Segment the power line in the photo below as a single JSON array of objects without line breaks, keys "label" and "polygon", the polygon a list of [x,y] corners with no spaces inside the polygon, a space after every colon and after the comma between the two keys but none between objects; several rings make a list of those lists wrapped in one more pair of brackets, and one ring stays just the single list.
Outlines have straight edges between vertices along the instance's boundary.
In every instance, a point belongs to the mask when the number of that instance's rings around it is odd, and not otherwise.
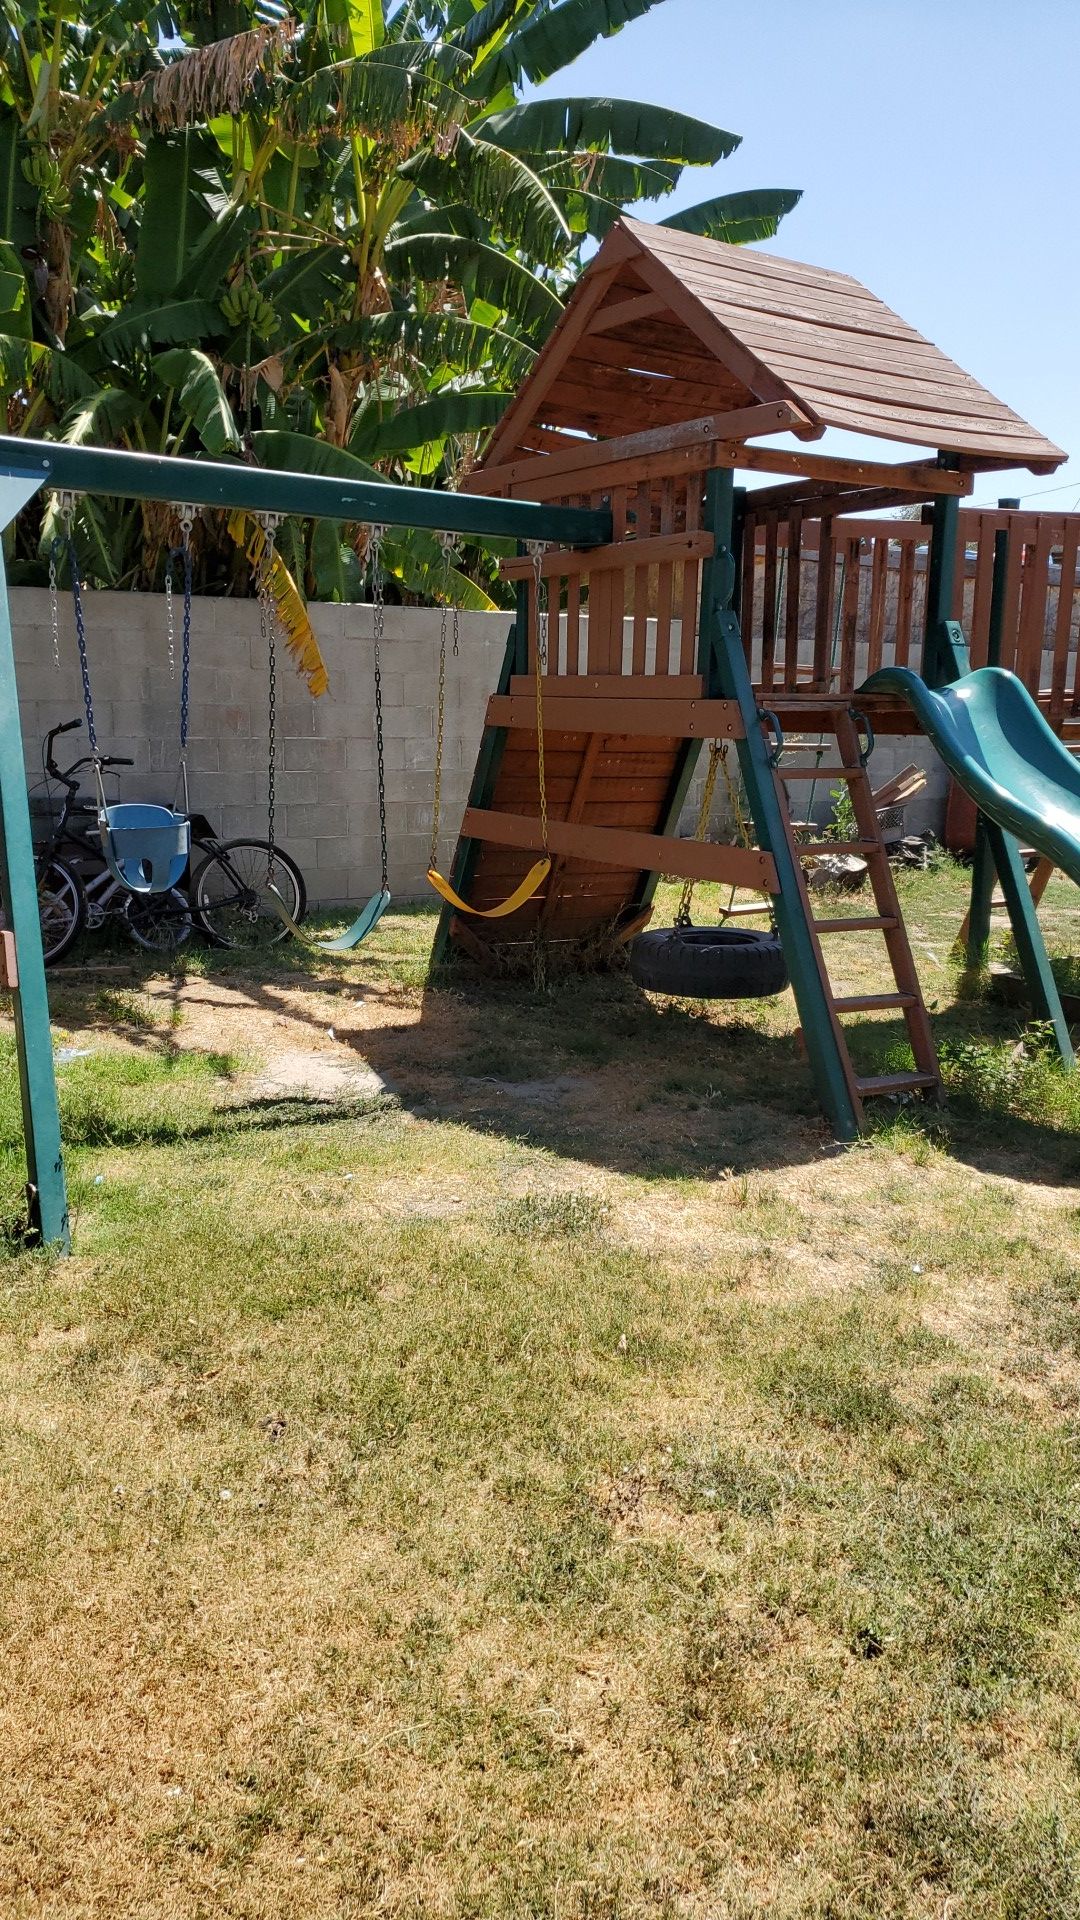
[{"label": "power line", "polygon": [[[1033,490],[1014,497],[1023,500],[1071,490],[1075,487],[1076,483],[1075,479],[1052,488]],[[967,506],[976,507],[993,507],[997,505],[997,499],[980,501],[964,502]]]}]

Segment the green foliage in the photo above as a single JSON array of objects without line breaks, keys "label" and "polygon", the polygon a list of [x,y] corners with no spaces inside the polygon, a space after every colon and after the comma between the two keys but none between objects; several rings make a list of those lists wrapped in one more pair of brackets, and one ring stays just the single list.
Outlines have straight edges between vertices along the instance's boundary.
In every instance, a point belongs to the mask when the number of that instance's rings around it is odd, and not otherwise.
[{"label": "green foliage", "polygon": [[[8,30],[0,49],[0,388],[8,431],[178,455],[254,453],[314,472],[350,471],[370,459],[381,478],[451,487],[530,370],[583,264],[583,246],[606,233],[625,207],[674,192],[685,167],[711,165],[734,151],[739,136],[659,105],[597,98],[521,101],[521,88],[562,71],[586,48],[664,3],[657,0],[304,0],[290,11],[275,0],[163,0],[149,10],[132,0],[84,0],[78,11],[1,5]],[[113,516],[97,506],[80,514],[75,529],[86,579],[148,584],[159,561],[159,542],[140,515]],[[436,543],[401,536],[394,571],[401,593],[451,593],[463,605],[487,604],[495,564],[477,552],[448,573]],[[359,589],[355,532],[296,525],[282,534],[303,591],[344,595]],[[797,196],[779,191],[723,196],[675,218],[688,228],[742,241],[770,233]],[[206,527],[195,546],[198,581],[236,575],[236,556],[222,527]],[[41,504],[23,516],[14,557],[22,578],[37,578]]]}]

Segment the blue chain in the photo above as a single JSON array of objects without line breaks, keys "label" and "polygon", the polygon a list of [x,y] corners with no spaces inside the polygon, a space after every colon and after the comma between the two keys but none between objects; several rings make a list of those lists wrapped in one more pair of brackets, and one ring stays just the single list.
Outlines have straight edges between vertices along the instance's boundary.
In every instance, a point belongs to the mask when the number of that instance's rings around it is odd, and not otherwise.
[{"label": "blue chain", "polygon": [[83,695],[87,724],[88,743],[92,754],[97,755],[97,740],[87,653],[84,614],[77,551],[73,535],[69,529],[66,538],[66,546],[71,582]]}]

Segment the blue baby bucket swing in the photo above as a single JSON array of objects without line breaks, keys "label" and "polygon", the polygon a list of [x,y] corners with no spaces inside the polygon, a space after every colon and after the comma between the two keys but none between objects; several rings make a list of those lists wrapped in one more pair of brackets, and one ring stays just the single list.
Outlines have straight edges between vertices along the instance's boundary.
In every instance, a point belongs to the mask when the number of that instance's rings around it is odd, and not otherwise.
[{"label": "blue baby bucket swing", "polygon": [[81,581],[75,544],[68,518],[66,539],[87,730],[97,793],[97,823],[105,865],[115,880],[132,893],[142,895],[166,893],[178,885],[188,864],[192,832],[187,814],[187,784],[186,765],[190,648],[191,557],[189,539],[192,518],[186,508],[181,519],[184,566],[184,616],[180,719],[180,766],[184,791],[185,813],[178,813],[170,807],[144,802],[108,803],[104,790],[102,760],[98,747],[87,650]]}]

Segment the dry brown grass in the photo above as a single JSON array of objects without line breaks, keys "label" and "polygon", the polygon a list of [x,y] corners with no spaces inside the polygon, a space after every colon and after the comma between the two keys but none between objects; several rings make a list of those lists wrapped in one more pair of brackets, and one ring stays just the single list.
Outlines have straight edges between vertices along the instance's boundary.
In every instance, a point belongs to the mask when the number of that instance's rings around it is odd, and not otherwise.
[{"label": "dry brown grass", "polygon": [[[191,972],[186,978],[66,984],[57,1013],[94,1055],[64,1081],[78,1220],[75,1258],[62,1265],[11,1251],[0,1273],[0,1580],[6,1653],[0,1676],[0,1911],[33,1920],[367,1920],[1064,1920],[1080,1912],[1080,1559],[1075,1522],[1080,1330],[1076,1131],[1067,1091],[992,1067],[1013,1016],[954,1006],[941,969],[939,1028],[961,1048],[957,1098],[943,1117],[894,1114],[865,1146],[838,1152],[820,1122],[791,1045],[791,1007],[665,1011],[603,981],[546,998],[518,988],[420,993],[423,920],[395,917],[371,955],[314,974]],[[386,1076],[393,1098],[251,1100],[268,1057],[300,1047]],[[941,959],[962,898],[949,874],[911,884],[911,917]],[[873,952],[853,941],[852,988],[875,978]]]}]

